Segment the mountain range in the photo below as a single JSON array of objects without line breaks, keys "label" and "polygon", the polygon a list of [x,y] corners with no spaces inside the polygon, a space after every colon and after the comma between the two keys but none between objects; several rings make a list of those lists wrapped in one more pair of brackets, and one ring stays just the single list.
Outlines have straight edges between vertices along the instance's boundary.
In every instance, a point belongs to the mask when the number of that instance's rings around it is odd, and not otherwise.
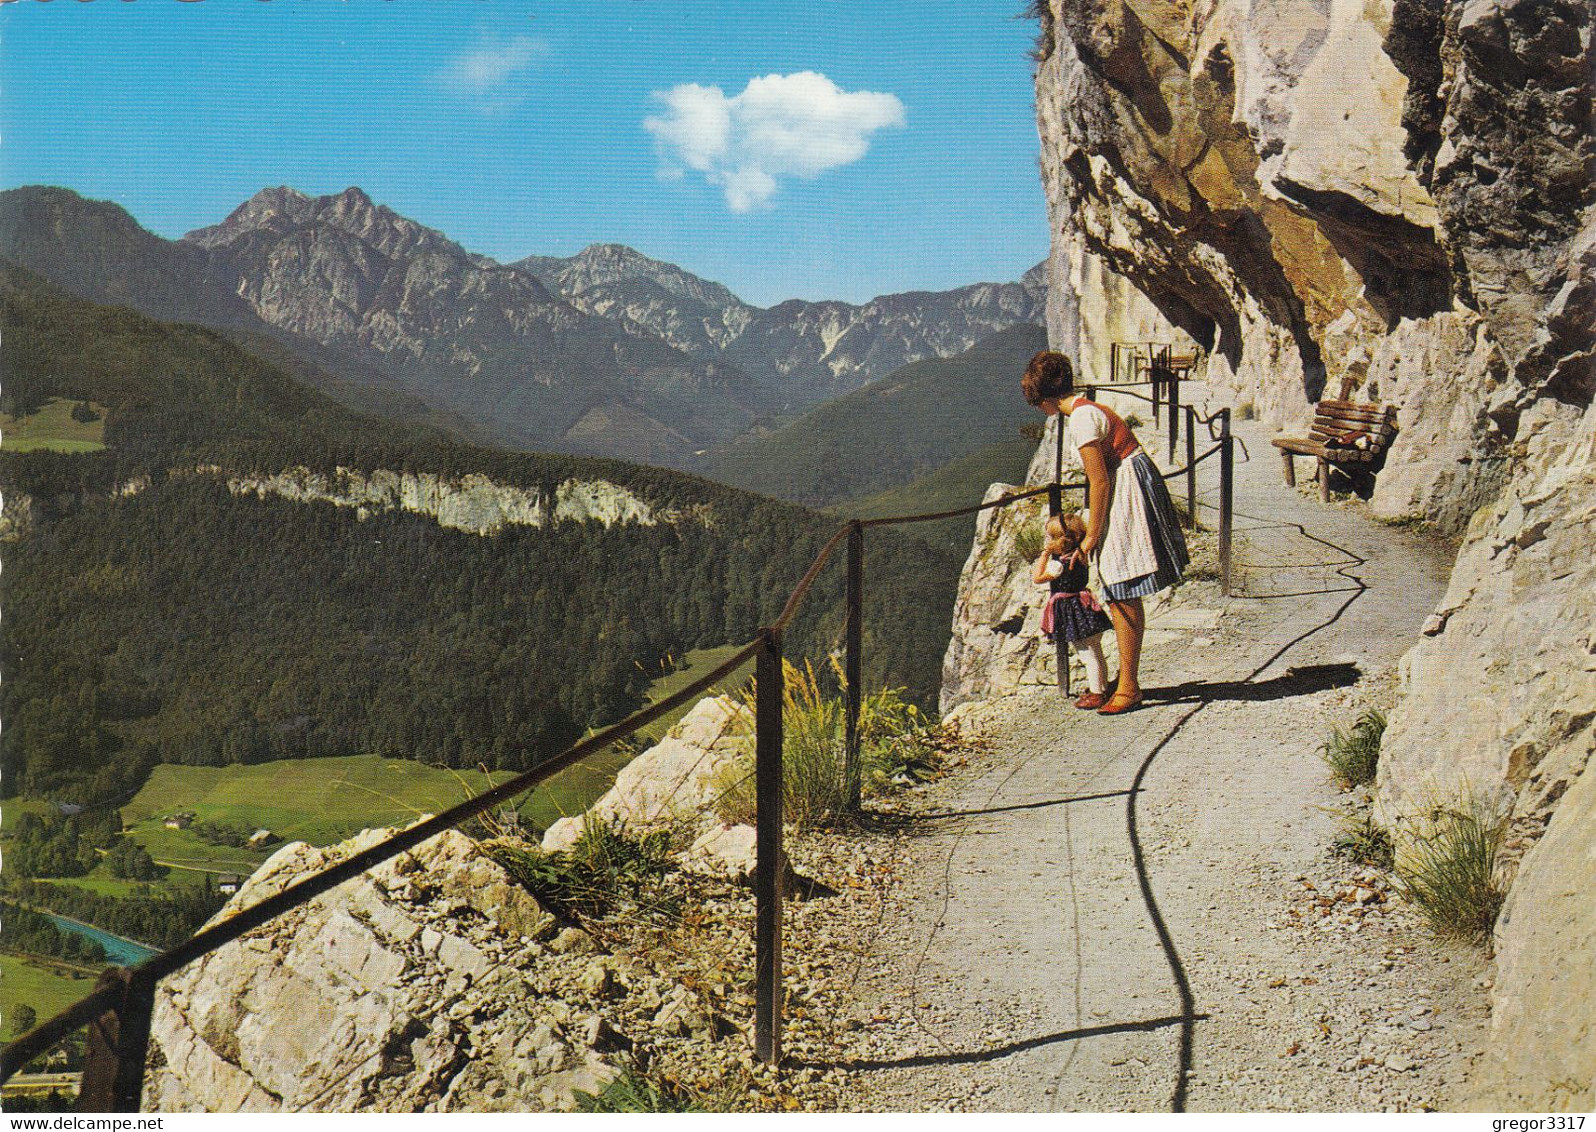
[{"label": "mountain range", "polygon": [[[156,762],[208,765],[371,752],[457,767],[529,765],[633,707],[660,663],[694,649],[741,643],[774,616],[837,521],[673,470],[584,457],[517,452],[463,444],[432,428],[357,414],[221,332],[83,300],[15,265],[0,263],[5,427],[21,426],[66,401],[100,423],[99,443],[0,447],[0,482],[5,498],[6,615],[0,634],[6,775],[0,791],[101,801],[134,791]],[[867,614],[867,679],[934,703],[959,561],[885,531],[871,542],[871,573],[896,581]],[[842,630],[841,574],[821,578],[785,636],[792,658],[824,661]]]},{"label": "mountain range", "polygon": [[0,194],[0,255],[83,298],[132,307],[151,317],[213,326],[256,353],[298,354],[323,376],[319,386],[337,399],[363,410],[444,425],[469,436],[523,449],[546,449],[684,466],[700,450],[728,442],[769,418],[786,416],[852,391],[914,360],[957,354],[996,330],[1041,319],[1045,291],[1038,268],[1018,281],[879,297],[864,304],[792,300],[767,309],[746,304],[725,287],[621,245],[596,244],[569,258],[532,256],[506,265],[468,251],[444,235],[377,204],[358,188],[314,198],[285,187],[262,189],[221,222],[171,242],[149,233],[121,208],[55,187],[29,187]]}]

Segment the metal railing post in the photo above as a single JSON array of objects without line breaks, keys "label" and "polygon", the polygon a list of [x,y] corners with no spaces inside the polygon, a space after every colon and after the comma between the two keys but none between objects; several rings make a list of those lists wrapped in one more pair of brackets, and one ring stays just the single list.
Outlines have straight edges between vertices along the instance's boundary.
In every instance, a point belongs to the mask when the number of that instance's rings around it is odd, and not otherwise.
[{"label": "metal railing post", "polygon": [[860,722],[862,698],[862,599],[864,532],[860,520],[852,520],[849,528],[846,589],[845,662],[845,762],[844,769],[849,807],[857,811],[861,805],[862,775],[860,756]]},{"label": "metal railing post", "polygon": [[1234,438],[1231,432],[1231,410],[1227,408],[1220,411],[1221,430],[1220,473],[1220,515],[1218,544],[1222,594],[1228,597],[1231,593],[1231,548],[1233,517],[1233,494]]},{"label": "metal railing post", "polygon": [[1053,418],[1053,422],[1055,429],[1055,471],[1053,479],[1055,483],[1062,482],[1062,469],[1064,454],[1065,424],[1066,418],[1060,413]]},{"label": "metal railing post", "polygon": [[1195,411],[1189,406],[1185,406],[1186,426],[1185,432],[1186,450],[1186,480],[1188,511],[1188,528],[1194,531],[1199,529],[1197,509],[1195,437]]},{"label": "metal railing post", "polygon": [[756,661],[756,837],[755,1014],[754,1055],[771,1066],[779,1062],[782,1001],[781,987],[782,761],[783,668],[779,630],[763,629]]},{"label": "metal railing post", "polygon": [[101,974],[99,987],[114,987],[119,992],[115,1004],[93,1020],[88,1026],[86,1055],[77,1108],[86,1112],[140,1112],[154,1000],[155,980],[120,967],[112,967]]},{"label": "metal railing post", "polygon": [[1169,436],[1168,459],[1170,463],[1174,463],[1180,430],[1180,402],[1179,383],[1172,368],[1165,368],[1164,373],[1169,386],[1168,406],[1169,418]]}]

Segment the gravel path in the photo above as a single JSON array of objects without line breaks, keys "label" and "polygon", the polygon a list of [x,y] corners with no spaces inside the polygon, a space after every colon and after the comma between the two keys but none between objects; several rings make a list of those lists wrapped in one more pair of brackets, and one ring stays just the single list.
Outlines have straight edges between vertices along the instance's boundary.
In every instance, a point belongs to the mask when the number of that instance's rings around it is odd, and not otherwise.
[{"label": "gravel path", "polygon": [[[833,1103],[860,1110],[1372,1110],[1447,1107],[1479,1046],[1486,1018],[1484,956],[1433,942],[1379,874],[1329,853],[1345,797],[1332,785],[1315,750],[1332,725],[1349,726],[1363,707],[1391,702],[1396,664],[1442,592],[1450,562],[1446,548],[1416,533],[1377,524],[1353,504],[1324,504],[1280,484],[1279,464],[1260,427],[1242,424],[1252,460],[1237,465],[1237,595],[1225,600],[1212,580],[1189,583],[1150,618],[1144,674],[1148,706],[1118,719],[1075,710],[1051,693],[1015,694],[965,713],[965,733],[979,738],[965,770],[913,793],[906,813],[865,850],[897,864],[897,881],[869,914],[816,928],[856,955],[846,985],[834,986],[835,1021],[796,1058],[839,1084]],[[814,946],[793,938],[795,958]]]}]

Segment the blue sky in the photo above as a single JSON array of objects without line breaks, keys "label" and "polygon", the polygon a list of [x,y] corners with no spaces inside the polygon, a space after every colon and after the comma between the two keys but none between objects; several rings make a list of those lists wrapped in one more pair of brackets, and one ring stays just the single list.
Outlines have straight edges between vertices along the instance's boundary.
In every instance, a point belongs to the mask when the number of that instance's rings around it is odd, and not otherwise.
[{"label": "blue sky", "polygon": [[0,186],[51,183],[123,205],[148,228],[168,238],[219,220],[261,187],[285,183],[315,195],[359,185],[378,201],[501,261],[529,254],[568,255],[593,242],[618,241],[722,283],[761,306],[792,297],[862,300],[876,294],[1016,278],[1048,249],[1027,52],[1035,31],[1016,0],[525,0],[134,0],[15,0],[0,9]]}]

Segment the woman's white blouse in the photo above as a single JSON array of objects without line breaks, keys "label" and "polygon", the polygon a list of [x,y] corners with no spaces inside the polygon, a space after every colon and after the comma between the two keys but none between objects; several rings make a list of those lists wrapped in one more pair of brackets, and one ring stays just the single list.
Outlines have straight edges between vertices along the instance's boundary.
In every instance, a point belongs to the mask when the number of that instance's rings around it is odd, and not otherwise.
[{"label": "woman's white blouse", "polygon": [[1109,434],[1111,426],[1106,414],[1098,405],[1082,404],[1072,410],[1068,422],[1068,436],[1071,443],[1078,449],[1087,444],[1105,439]]}]

